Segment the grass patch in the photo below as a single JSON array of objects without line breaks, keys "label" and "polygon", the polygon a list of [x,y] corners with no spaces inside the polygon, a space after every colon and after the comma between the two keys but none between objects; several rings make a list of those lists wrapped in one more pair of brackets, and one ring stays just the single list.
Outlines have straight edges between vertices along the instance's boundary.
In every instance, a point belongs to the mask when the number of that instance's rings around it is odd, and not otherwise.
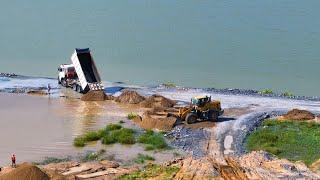
[{"label": "grass patch", "polygon": [[167,88],[173,88],[177,87],[175,83],[171,82],[166,82],[161,84],[163,85],[163,86]]},{"label": "grass patch", "polygon": [[264,150],[276,155],[281,158],[285,158],[295,162],[300,160],[309,165],[320,158],[320,124],[310,122],[288,121],[266,120],[260,128],[252,134],[248,136],[246,146],[250,151],[257,150]]},{"label": "grass patch", "polygon": [[131,120],[137,117],[139,115],[137,114],[132,112],[128,114],[127,117],[130,121]]},{"label": "grass patch", "polygon": [[86,142],[84,138],[82,137],[76,137],[74,140],[73,145],[77,147],[84,147],[86,144]]},{"label": "grass patch", "polygon": [[110,124],[106,126],[106,131],[109,131],[118,130],[122,128],[122,126],[118,124]]},{"label": "grass patch", "polygon": [[58,158],[54,157],[45,157],[43,161],[39,162],[35,162],[32,164],[39,165],[45,165],[49,164],[54,163],[66,162],[71,160],[71,157]]},{"label": "grass patch", "polygon": [[155,132],[151,130],[147,130],[146,132],[141,135],[138,139],[138,142],[141,143],[146,144],[146,148],[144,149],[148,150],[163,149],[169,148],[162,134],[158,133],[155,133]]},{"label": "grass patch", "polygon": [[98,132],[94,131],[89,131],[91,132],[88,132],[83,135],[83,139],[88,142],[92,141],[96,141],[100,139],[102,134],[100,134],[99,130]]},{"label": "grass patch", "polygon": [[81,136],[76,137],[73,142],[74,146],[79,147],[84,147],[88,142],[92,141],[96,141],[101,139],[103,144],[111,144],[115,143],[128,144],[134,144],[135,142],[135,137],[134,135],[135,133],[133,129],[124,128],[123,129],[121,125],[117,124],[109,124],[103,129],[101,129],[97,131],[92,131],[88,132]]},{"label": "grass patch", "polygon": [[105,154],[106,151],[103,149],[102,149],[97,152],[89,151],[85,153],[83,157],[80,158],[81,162],[97,161],[103,160],[103,158],[101,156]]},{"label": "grass patch", "polygon": [[130,174],[124,175],[118,178],[120,180],[124,180],[143,179],[148,179],[148,178],[152,179],[156,178],[157,179],[162,179],[166,180],[173,179],[174,175],[179,171],[179,168],[174,166],[163,166],[152,164],[145,166],[144,169],[137,171],[134,172]]},{"label": "grass patch", "polygon": [[259,93],[260,94],[264,95],[273,94],[273,91],[270,89],[263,89],[265,90],[260,90]]},{"label": "grass patch", "polygon": [[294,97],[294,94],[288,91],[284,91],[286,92],[282,93],[283,96],[288,97]]},{"label": "grass patch", "polygon": [[154,161],[155,160],[152,156],[141,154],[139,153],[135,159],[134,158],[134,162],[139,164],[143,164],[147,161]]}]

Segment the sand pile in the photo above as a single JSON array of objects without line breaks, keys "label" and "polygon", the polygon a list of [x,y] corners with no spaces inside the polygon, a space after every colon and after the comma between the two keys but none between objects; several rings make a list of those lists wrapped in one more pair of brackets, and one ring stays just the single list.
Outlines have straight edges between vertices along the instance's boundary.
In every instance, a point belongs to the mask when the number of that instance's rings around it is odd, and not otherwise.
[{"label": "sand pile", "polygon": [[153,95],[149,97],[144,101],[140,103],[142,107],[149,108],[168,108],[173,107],[176,103],[176,102],[170,99],[164,97],[160,95]]},{"label": "sand pile", "polygon": [[8,173],[4,174],[0,176],[0,180],[39,180],[48,180],[50,179],[49,176],[37,167],[33,165],[26,163],[24,163],[20,165],[15,169]]},{"label": "sand pile", "polygon": [[116,98],[115,99],[116,102],[122,103],[137,104],[145,100],[145,97],[141,96],[141,95],[134,91],[132,91],[126,90],[128,91],[124,91],[121,95]]},{"label": "sand pile", "polygon": [[97,101],[112,100],[112,96],[109,96],[104,93],[104,91],[89,91],[89,92],[83,95],[82,94],[81,100],[84,101]]},{"label": "sand pile", "polygon": [[305,110],[294,109],[290,111],[287,114],[283,115],[284,120],[285,119],[294,120],[310,120],[315,119],[315,115],[314,114],[310,112]]},{"label": "sand pile", "polygon": [[45,95],[49,94],[45,91],[41,90],[31,90],[27,92],[27,94],[34,95]]},{"label": "sand pile", "polygon": [[176,121],[176,118],[174,117],[157,117],[152,115],[148,112],[145,112],[142,117],[138,116],[132,120],[143,129],[155,129],[165,131],[171,130],[175,125]]}]

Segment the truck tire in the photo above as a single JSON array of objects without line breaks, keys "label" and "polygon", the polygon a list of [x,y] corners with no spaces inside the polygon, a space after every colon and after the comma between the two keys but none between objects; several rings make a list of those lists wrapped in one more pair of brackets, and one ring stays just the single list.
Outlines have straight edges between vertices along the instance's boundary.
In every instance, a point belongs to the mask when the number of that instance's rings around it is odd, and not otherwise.
[{"label": "truck tire", "polygon": [[186,122],[187,124],[191,124],[196,123],[198,118],[197,115],[193,114],[194,113],[190,113],[188,114],[187,114],[186,118]]},{"label": "truck tire", "polygon": [[81,86],[77,85],[76,86],[76,90],[78,93],[82,93],[82,90]]},{"label": "truck tire", "polygon": [[66,81],[63,77],[61,80],[61,85],[64,87],[66,87]]},{"label": "truck tire", "polygon": [[74,84],[73,83],[72,88],[74,91],[77,91],[77,86],[78,85]]}]

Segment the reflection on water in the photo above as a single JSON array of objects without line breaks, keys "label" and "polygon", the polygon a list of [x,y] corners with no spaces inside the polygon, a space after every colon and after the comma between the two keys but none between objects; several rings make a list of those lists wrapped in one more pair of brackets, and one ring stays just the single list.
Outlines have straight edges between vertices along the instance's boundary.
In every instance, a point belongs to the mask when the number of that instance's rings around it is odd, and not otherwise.
[{"label": "reflection on water", "polygon": [[61,156],[68,155],[89,150],[94,150],[97,148],[92,146],[81,149],[76,148],[72,146],[73,138],[89,130],[99,129],[109,123],[116,123],[120,120],[124,120],[127,113],[131,112],[119,107],[116,103],[108,102],[84,102],[74,98],[52,98],[31,96],[8,94],[0,94],[0,101],[6,103],[0,103],[0,114],[2,118],[0,120],[0,165],[4,164],[8,164],[11,153],[16,153],[19,161],[30,161],[39,159],[39,157],[52,156]]}]

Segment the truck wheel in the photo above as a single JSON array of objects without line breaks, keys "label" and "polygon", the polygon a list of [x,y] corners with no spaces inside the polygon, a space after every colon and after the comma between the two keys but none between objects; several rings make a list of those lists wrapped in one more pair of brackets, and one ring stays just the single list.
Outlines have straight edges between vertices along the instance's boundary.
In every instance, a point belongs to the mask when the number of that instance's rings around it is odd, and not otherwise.
[{"label": "truck wheel", "polygon": [[63,77],[63,79],[61,79],[61,85],[65,87],[66,87],[66,81]]},{"label": "truck wheel", "polygon": [[187,124],[192,124],[196,122],[197,122],[198,117],[194,114],[190,113],[188,115],[187,113],[186,120]]},{"label": "truck wheel", "polygon": [[80,93],[82,92],[81,87],[82,86],[76,85],[77,88],[76,89],[77,92]]},{"label": "truck wheel", "polygon": [[77,85],[73,84],[72,87],[73,90],[76,91],[77,91],[77,87],[78,89]]}]

